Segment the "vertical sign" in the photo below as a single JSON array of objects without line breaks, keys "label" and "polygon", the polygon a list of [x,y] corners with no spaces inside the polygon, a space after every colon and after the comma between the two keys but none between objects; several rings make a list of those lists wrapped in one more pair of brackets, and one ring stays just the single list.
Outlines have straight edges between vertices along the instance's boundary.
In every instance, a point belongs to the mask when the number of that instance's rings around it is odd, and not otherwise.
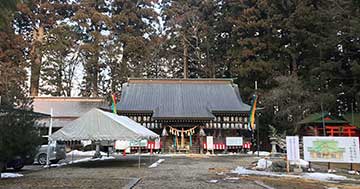
[{"label": "vertical sign", "polygon": [[296,161],[300,159],[299,144],[299,137],[297,136],[286,136],[287,158],[287,160],[294,161]]},{"label": "vertical sign", "polygon": [[206,141],[207,145],[207,149],[209,150],[213,150],[213,136],[207,136]]}]

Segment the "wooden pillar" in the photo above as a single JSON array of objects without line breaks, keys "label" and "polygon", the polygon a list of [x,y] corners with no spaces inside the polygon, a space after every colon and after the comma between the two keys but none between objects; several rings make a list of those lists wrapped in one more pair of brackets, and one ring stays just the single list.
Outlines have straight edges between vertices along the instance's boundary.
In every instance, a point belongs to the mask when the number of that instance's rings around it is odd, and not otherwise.
[{"label": "wooden pillar", "polygon": [[162,146],[161,150],[163,154],[165,153],[166,149],[165,145],[166,147],[166,139],[167,137],[166,136],[162,136],[161,141]]},{"label": "wooden pillar", "polygon": [[199,140],[198,140],[200,144],[199,143],[200,150],[200,154],[203,154],[204,151],[203,146],[203,139],[204,137],[200,135],[199,136]]}]

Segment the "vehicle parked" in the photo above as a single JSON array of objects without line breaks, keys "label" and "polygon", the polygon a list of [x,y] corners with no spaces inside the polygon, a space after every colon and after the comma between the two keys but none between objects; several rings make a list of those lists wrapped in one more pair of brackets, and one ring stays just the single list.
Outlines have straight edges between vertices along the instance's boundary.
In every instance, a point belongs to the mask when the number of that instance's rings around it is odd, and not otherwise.
[{"label": "vehicle parked", "polygon": [[[54,164],[59,162],[61,160],[66,158],[66,153],[65,149],[66,147],[65,143],[58,141],[50,144],[50,155],[49,157],[50,163]],[[45,165],[47,160],[47,154],[48,146],[47,144],[45,145],[41,145],[39,149],[37,154],[35,156],[35,163],[42,164],[40,165]]]},{"label": "vehicle parked", "polygon": [[18,156],[16,156],[11,160],[7,162],[1,167],[1,171],[3,171],[7,169],[8,168],[12,168],[17,171],[22,169],[25,165],[29,165],[33,164],[34,160],[32,156],[28,155],[24,157]]}]

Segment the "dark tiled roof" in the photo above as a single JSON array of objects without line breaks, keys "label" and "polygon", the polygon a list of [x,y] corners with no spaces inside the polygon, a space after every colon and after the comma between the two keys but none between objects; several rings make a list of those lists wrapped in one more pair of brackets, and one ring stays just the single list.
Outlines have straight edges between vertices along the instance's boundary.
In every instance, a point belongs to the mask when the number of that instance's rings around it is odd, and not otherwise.
[{"label": "dark tiled roof", "polygon": [[220,112],[249,112],[250,106],[242,102],[237,85],[232,82],[232,80],[226,79],[163,79],[147,80],[131,79],[123,87],[123,93],[117,107],[118,111],[131,112],[140,111],[152,111],[154,118],[204,118],[213,119],[213,111]]},{"label": "dark tiled roof", "polygon": [[53,109],[53,117],[80,117],[80,116],[94,108],[104,107],[108,105],[103,98],[89,98],[67,97],[34,97],[33,104],[33,111],[36,112],[50,115],[51,109],[52,107]]}]

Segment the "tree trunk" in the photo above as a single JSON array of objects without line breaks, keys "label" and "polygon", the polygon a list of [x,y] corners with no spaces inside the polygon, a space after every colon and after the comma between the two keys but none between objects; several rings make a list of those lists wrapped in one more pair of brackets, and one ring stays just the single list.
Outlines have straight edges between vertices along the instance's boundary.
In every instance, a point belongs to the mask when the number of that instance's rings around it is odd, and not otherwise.
[{"label": "tree trunk", "polygon": [[33,40],[32,47],[30,52],[31,60],[31,69],[30,88],[30,95],[33,96],[38,96],[40,72],[41,68],[42,57],[40,48],[43,42],[44,34],[44,29],[41,25],[38,29],[34,29],[33,32]]},{"label": "tree trunk", "polygon": [[92,78],[93,77],[91,80],[92,84],[92,89],[91,89],[92,91],[91,92],[92,96],[97,97],[98,97],[98,86],[99,74],[100,70],[99,59],[100,55],[99,52],[96,52],[94,60],[96,61],[91,65],[94,65],[93,70],[92,68],[93,72]]},{"label": "tree trunk", "polygon": [[188,77],[188,47],[186,43],[186,39],[184,34],[183,36],[183,49],[184,47],[183,52],[184,68],[184,79],[187,79]]},{"label": "tree trunk", "polygon": [[99,66],[97,63],[96,68],[94,72],[93,81],[92,87],[93,85],[92,91],[93,89],[92,94],[94,97],[98,97],[98,78]]},{"label": "tree trunk", "polygon": [[296,55],[291,55],[291,59],[292,57],[290,64],[290,75],[296,74],[297,72],[297,59]]}]

